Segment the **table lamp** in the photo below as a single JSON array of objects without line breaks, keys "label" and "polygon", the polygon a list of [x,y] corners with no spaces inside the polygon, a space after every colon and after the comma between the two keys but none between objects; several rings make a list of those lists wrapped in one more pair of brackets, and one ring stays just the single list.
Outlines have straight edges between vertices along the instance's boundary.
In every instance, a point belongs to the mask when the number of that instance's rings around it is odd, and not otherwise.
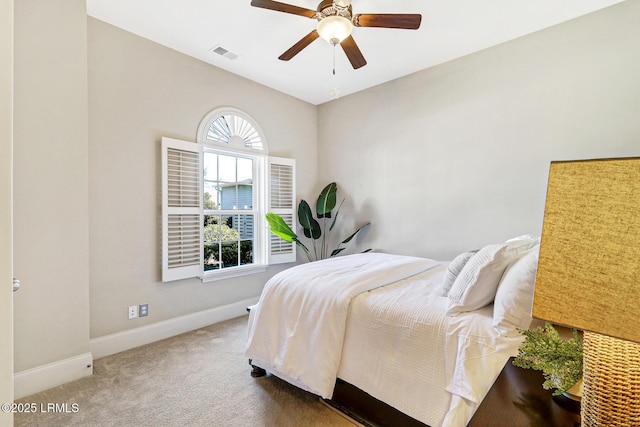
[{"label": "table lamp", "polygon": [[533,317],[584,331],[583,386],[581,412],[582,426],[640,426],[640,158],[606,159],[551,162],[546,199],[538,267],[534,294]]}]

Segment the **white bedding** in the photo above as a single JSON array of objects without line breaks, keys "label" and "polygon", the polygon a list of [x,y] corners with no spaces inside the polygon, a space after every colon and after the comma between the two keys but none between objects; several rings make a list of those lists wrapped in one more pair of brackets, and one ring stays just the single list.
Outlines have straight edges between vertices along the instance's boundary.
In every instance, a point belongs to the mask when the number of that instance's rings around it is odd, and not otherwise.
[{"label": "white bedding", "polygon": [[499,338],[492,326],[492,305],[453,317],[446,315],[447,298],[439,295],[446,264],[387,286],[360,295],[353,300],[349,313],[341,362],[338,377],[410,416],[431,426],[465,426],[509,357],[516,354],[521,338]]},{"label": "white bedding", "polygon": [[376,253],[365,253],[345,256],[303,264],[280,272],[267,282],[258,303],[250,312],[248,341],[245,354],[255,364],[301,388],[326,398],[331,399],[340,362],[348,309],[352,298],[363,292],[394,282],[438,266],[439,262],[423,258]]},{"label": "white bedding", "polygon": [[249,336],[246,353],[253,363],[303,389],[328,399],[332,396],[335,380],[339,377],[414,418],[433,426],[465,426],[509,357],[516,354],[522,337],[500,337],[493,327],[493,305],[452,316],[446,314],[448,298],[440,295],[443,276],[448,263],[428,259],[385,254],[369,253],[334,258],[300,265],[277,274],[266,284],[259,302],[251,311],[249,318]]}]

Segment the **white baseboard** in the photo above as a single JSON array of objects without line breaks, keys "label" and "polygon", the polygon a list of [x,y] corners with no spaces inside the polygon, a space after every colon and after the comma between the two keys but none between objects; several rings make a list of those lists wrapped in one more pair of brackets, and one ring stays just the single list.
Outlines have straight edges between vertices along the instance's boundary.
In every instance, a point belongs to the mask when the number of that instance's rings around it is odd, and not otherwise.
[{"label": "white baseboard", "polygon": [[91,352],[96,359],[157,341],[237,317],[247,314],[247,307],[258,302],[257,297],[230,304],[171,319],[133,329],[96,338],[90,340],[89,345]]},{"label": "white baseboard", "polygon": [[14,374],[14,395],[15,399],[19,399],[77,379],[92,375],[93,371],[93,358],[91,353],[86,353],[77,356],[34,368]]},{"label": "white baseboard", "polygon": [[14,374],[14,396],[16,400],[83,377],[93,375],[93,360],[173,336],[244,315],[247,307],[257,303],[258,298],[256,297],[223,306],[163,321],[138,328],[89,340],[90,352],[66,359],[20,372]]}]

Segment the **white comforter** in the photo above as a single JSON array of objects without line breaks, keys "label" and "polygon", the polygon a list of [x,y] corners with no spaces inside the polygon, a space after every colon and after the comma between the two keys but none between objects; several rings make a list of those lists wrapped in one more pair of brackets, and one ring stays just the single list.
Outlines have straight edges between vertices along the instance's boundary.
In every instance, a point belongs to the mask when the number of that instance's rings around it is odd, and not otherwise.
[{"label": "white comforter", "polygon": [[493,328],[493,306],[489,305],[473,312],[460,313],[453,317],[446,314],[448,298],[440,296],[443,277],[447,267],[446,263],[441,266],[360,295],[353,300],[350,308],[338,377],[421,422],[434,427],[461,427],[467,424],[509,357],[515,355],[522,337],[501,337]]},{"label": "white comforter", "polygon": [[[325,398],[331,398],[340,363],[348,310],[351,300],[359,294],[397,281],[438,266],[440,262],[429,259],[378,253],[368,253],[344,256],[300,265],[281,272],[268,281],[263,291],[259,302],[250,312],[248,341],[245,354],[255,364],[301,388]],[[327,272],[327,263],[331,264],[331,271]]]}]

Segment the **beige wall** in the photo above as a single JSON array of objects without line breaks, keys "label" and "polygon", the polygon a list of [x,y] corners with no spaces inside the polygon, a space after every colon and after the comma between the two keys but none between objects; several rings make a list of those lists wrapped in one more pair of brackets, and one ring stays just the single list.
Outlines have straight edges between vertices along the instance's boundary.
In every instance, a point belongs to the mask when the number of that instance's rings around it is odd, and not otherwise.
[{"label": "beige wall", "polygon": [[[162,135],[194,141],[199,122],[209,111],[224,104],[245,110],[259,123],[265,135],[272,155],[295,158],[299,169],[298,186],[301,194],[310,193],[316,181],[317,108],[311,105],[236,76],[86,16],[85,1],[47,1],[27,0],[16,3],[15,75],[15,275],[23,280],[23,288],[15,299],[15,372],[22,372],[86,354],[90,351],[90,339],[154,324],[258,296],[265,281],[283,266],[261,274],[205,284],[196,279],[160,284],[160,231],[159,142]],[[148,302],[151,315],[132,321],[127,319],[127,306]],[[36,383],[56,370],[49,368],[36,378]]]},{"label": "beige wall", "polygon": [[[89,340],[244,300],[258,295],[265,280],[279,268],[263,274],[204,284],[195,279],[160,284],[159,239],[160,190],[158,145],[161,135],[193,141],[200,119],[212,109],[225,104],[245,110],[260,124],[273,155],[297,158],[299,196],[313,199],[323,183],[336,179],[348,201],[343,211],[374,222],[364,244],[390,252],[448,258],[465,249],[526,232],[540,232],[548,163],[553,159],[640,155],[639,87],[638,2],[626,2],[590,16],[316,107],[223,71],[86,16],[84,0],[16,1],[15,81],[15,273],[25,285],[15,299],[16,372],[88,352]],[[150,317],[129,321],[126,315],[128,305],[150,303]]]},{"label": "beige wall", "polygon": [[[373,247],[384,251],[419,255],[440,259],[450,259],[460,252],[524,233],[540,233],[548,169],[550,160],[640,155],[640,42],[640,2],[627,1],[599,12],[323,105],[319,107],[319,161],[320,179],[336,179],[362,220],[369,219],[374,223],[366,239]],[[328,126],[342,121],[346,126]]]},{"label": "beige wall", "polygon": [[[1,344],[0,349],[0,403],[13,402],[13,314],[12,271],[13,258],[12,253],[12,181],[13,101],[13,0],[1,0],[0,5],[0,154],[0,340]],[[13,425],[13,413],[0,412],[0,427],[8,427]]]},{"label": "beige wall", "polygon": [[[193,140],[201,118],[216,106],[231,105],[249,113],[262,126],[272,155],[296,158],[299,170],[298,186],[302,194],[310,191],[316,180],[317,108],[87,17],[84,0],[44,2],[33,0],[16,2],[15,78],[15,274],[23,280],[23,288],[15,299],[15,373],[89,353],[90,339],[191,314],[259,295],[262,285],[279,267],[262,274],[206,284],[192,280],[160,284],[159,219],[160,206],[159,169],[159,142],[161,135]],[[150,316],[130,322],[126,314],[128,305],[150,303]]]},{"label": "beige wall", "polygon": [[22,289],[15,295],[15,368],[17,372],[89,352],[89,282],[88,142],[86,27],[85,0],[22,0],[15,3],[14,168],[14,272],[22,281]]},{"label": "beige wall", "polygon": [[[89,17],[89,194],[91,337],[95,338],[221,306],[258,296],[266,280],[282,267],[270,268],[265,273],[203,284],[197,279],[164,283],[160,282],[160,139],[162,135],[195,142],[198,124],[208,112],[220,106],[233,106],[246,112],[254,118],[264,132],[271,155],[296,158],[299,193],[309,193],[316,181],[317,107],[219,69]],[[127,306],[148,303],[150,316],[128,321]]]}]

